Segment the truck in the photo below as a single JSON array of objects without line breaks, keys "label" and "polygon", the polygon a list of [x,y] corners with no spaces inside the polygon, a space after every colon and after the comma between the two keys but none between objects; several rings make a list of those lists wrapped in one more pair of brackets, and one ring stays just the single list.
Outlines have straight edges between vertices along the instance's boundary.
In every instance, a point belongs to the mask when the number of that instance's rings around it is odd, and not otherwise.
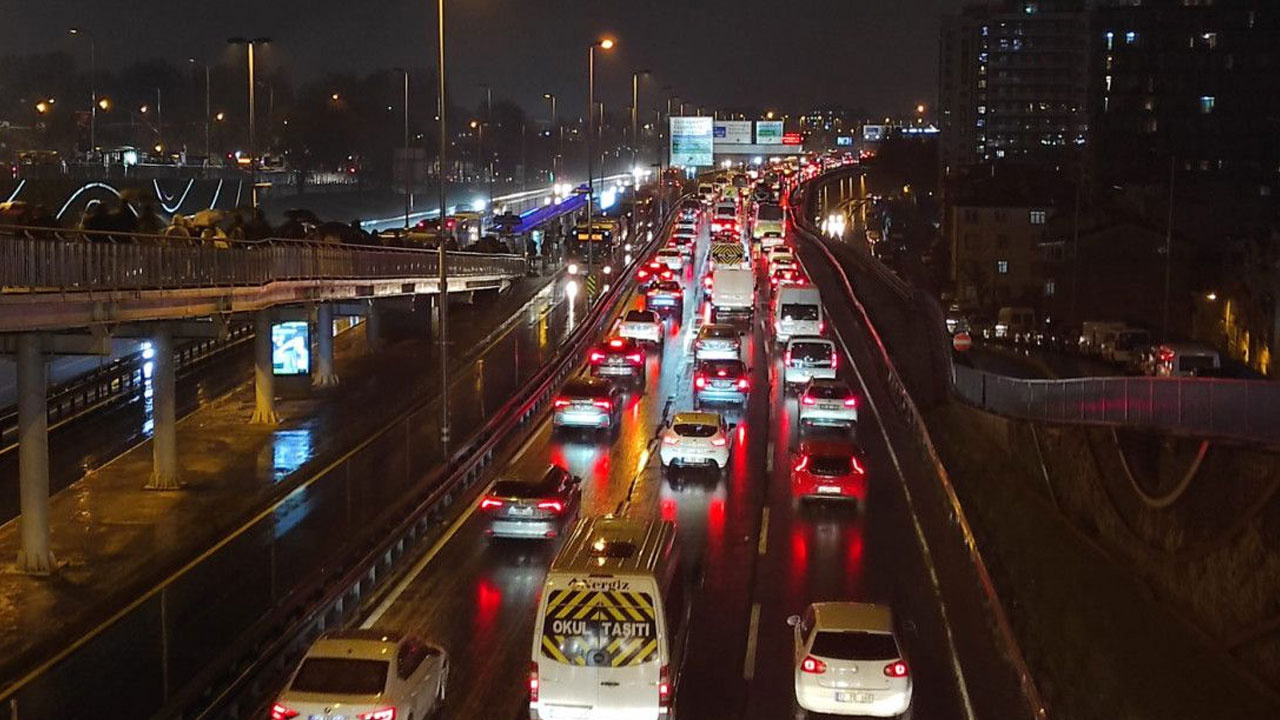
[{"label": "truck", "polygon": [[753,314],[755,297],[755,283],[754,272],[749,269],[718,267],[711,273],[709,293],[713,322],[726,315],[737,315],[749,317]]},{"label": "truck", "polygon": [[1082,325],[1079,343],[1079,352],[1088,355],[1101,356],[1105,345],[1114,341],[1115,335],[1128,328],[1125,322],[1119,321],[1084,321]]}]

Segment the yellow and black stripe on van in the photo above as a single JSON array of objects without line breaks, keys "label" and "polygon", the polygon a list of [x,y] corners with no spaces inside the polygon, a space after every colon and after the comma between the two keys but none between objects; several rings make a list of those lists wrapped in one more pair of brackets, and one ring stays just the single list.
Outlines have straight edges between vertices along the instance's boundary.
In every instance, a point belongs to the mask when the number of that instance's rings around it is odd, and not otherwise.
[{"label": "yellow and black stripe on van", "polygon": [[560,663],[586,667],[623,667],[643,664],[658,659],[659,646],[657,613],[650,594],[617,590],[557,589],[550,592],[543,620],[541,646],[543,655]]}]

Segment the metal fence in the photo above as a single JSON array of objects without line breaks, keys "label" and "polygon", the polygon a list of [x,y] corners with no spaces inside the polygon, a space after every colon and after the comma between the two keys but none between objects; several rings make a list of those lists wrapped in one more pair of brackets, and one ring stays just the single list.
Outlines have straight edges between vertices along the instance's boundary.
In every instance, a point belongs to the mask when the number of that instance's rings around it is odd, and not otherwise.
[{"label": "metal fence", "polygon": [[1280,443],[1280,382],[1209,378],[1099,377],[1052,380],[1033,380],[1004,377],[965,366],[954,366],[953,386],[961,398],[980,408],[1006,416],[1038,421],[1132,426],[1182,434],[1203,435],[1255,442]]},{"label": "metal fence", "polygon": [[[279,240],[237,243],[230,247],[188,244],[168,238],[141,238],[127,243],[74,239],[50,239],[0,235],[0,284],[3,288],[68,292],[222,287],[261,285],[272,281],[431,278],[437,276],[438,254],[433,250],[366,247]],[[522,276],[527,268],[523,256],[449,252],[447,271],[453,277],[502,276]]]}]

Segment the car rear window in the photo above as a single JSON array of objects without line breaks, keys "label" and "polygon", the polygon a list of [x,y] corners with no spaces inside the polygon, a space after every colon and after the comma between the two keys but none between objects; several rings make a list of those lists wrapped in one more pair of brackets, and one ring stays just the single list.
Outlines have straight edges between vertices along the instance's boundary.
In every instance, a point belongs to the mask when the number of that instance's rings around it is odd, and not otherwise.
[{"label": "car rear window", "polygon": [[665,292],[682,293],[682,288],[678,282],[674,281],[661,281],[653,285],[654,289]]},{"label": "car rear window", "polygon": [[854,631],[819,631],[815,637],[810,653],[816,656],[842,660],[891,660],[898,659],[900,655],[895,641],[891,634]]},{"label": "car rear window", "polygon": [[656,322],[656,315],[651,311],[632,310],[627,313],[624,319],[625,322],[650,323]]},{"label": "car rear window", "polygon": [[736,215],[736,208],[729,206],[721,206],[716,208],[716,212],[718,216],[727,216],[731,217]]},{"label": "car rear window", "polygon": [[389,661],[346,658],[311,657],[304,660],[291,685],[291,689],[298,692],[319,693],[331,695],[375,695],[384,692],[389,665]]},{"label": "car rear window", "polygon": [[782,210],[779,206],[769,205],[761,205],[758,209],[758,218],[762,220],[781,220],[783,216]]},{"label": "car rear window", "polygon": [[591,667],[621,667],[641,665],[659,659],[656,626],[657,608],[651,594],[641,592],[570,589],[550,590],[544,615],[541,642],[541,656],[562,664]]},{"label": "car rear window", "polygon": [[519,480],[500,480],[495,483],[492,492],[494,496],[506,498],[530,498],[541,497],[549,492],[549,479],[545,477],[536,483]]},{"label": "car rear window", "polygon": [[844,399],[850,395],[850,391],[848,387],[842,384],[837,385],[824,383],[820,384],[816,383],[807,390],[808,395],[817,399]]},{"label": "car rear window", "polygon": [[679,435],[683,437],[700,438],[705,438],[713,436],[717,430],[717,426],[697,423],[677,423],[673,426],[673,430]]},{"label": "car rear window", "polygon": [[566,397],[593,398],[607,398],[609,394],[608,386],[604,383],[599,384],[580,382],[571,382],[566,385],[562,394]]},{"label": "car rear window", "polygon": [[849,474],[851,470],[850,457],[841,455],[814,455],[809,458],[808,468],[812,474],[821,476],[836,477]]},{"label": "car rear window", "polygon": [[703,362],[699,369],[705,374],[714,376],[722,372],[727,376],[731,376],[735,377],[744,373],[744,365],[741,361],[729,360],[713,360]]},{"label": "car rear window", "polygon": [[819,321],[819,307],[814,304],[784,303],[781,307],[781,316],[783,320],[794,321]]},{"label": "car rear window", "polygon": [[680,254],[679,251],[672,249],[667,249],[665,248],[658,251],[657,254],[659,256],[664,256],[668,257],[677,256],[677,258]]},{"label": "car rear window", "polygon": [[792,358],[802,360],[808,362],[814,361],[829,360],[832,352],[832,348],[829,344],[821,342],[799,342],[793,344],[790,349]]},{"label": "car rear window", "polygon": [[738,331],[732,327],[705,326],[703,331],[708,338],[725,339],[736,339],[738,336]]}]

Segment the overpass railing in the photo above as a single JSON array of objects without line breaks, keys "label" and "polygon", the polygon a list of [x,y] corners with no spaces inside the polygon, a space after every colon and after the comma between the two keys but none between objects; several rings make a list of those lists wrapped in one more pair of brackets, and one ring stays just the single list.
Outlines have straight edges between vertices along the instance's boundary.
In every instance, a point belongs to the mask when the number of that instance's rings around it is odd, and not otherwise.
[{"label": "overpass railing", "polygon": [[[114,233],[92,234],[78,232],[74,238],[29,236],[0,232],[0,285],[7,290],[72,292],[195,288],[262,285],[270,282],[413,278],[434,278],[438,273],[438,254],[436,250],[319,243],[306,241],[270,239],[253,242],[193,242],[187,239]],[[527,271],[522,256],[456,252],[447,252],[447,272],[452,277],[521,276]]]},{"label": "overpass railing", "polygon": [[956,364],[953,369],[953,388],[960,397],[979,408],[1002,415],[1034,421],[1132,426],[1179,434],[1198,435],[1272,444],[1280,442],[1280,382],[1215,378],[1095,377],[1044,380],[1011,378]]}]

